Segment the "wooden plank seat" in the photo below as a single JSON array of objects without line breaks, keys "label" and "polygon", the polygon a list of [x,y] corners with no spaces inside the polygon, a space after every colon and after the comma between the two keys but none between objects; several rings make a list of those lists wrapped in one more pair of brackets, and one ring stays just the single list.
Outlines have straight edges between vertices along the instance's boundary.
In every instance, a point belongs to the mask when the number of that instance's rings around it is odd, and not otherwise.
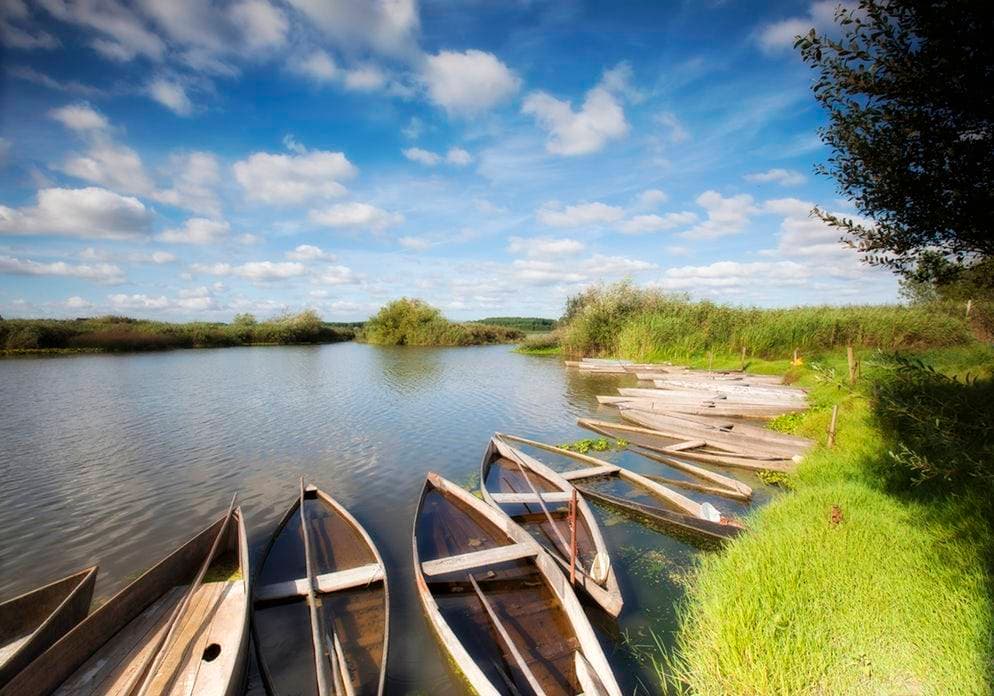
[{"label": "wooden plank seat", "polygon": [[[491,497],[495,503],[516,504],[535,504],[539,503],[539,497],[531,493],[492,493]],[[572,493],[557,491],[541,492],[541,500],[546,503],[556,503],[569,502]]]},{"label": "wooden plank seat", "polygon": [[423,562],[421,565],[423,574],[429,577],[457,571],[466,571],[472,569],[535,556],[540,552],[539,544],[532,542],[519,542],[494,548],[471,552]]},{"label": "wooden plank seat", "polygon": [[605,465],[601,466],[596,466],[589,468],[564,472],[560,474],[564,479],[570,481],[587,478],[611,475],[620,471],[620,467],[612,465]]},{"label": "wooden plank seat", "polygon": [[[372,563],[340,571],[322,574],[314,577],[314,585],[316,593],[329,593],[367,585],[383,579],[384,575],[383,567],[377,563]],[[256,601],[272,601],[285,599],[293,597],[303,597],[308,595],[308,583],[307,578],[299,578],[294,580],[259,587],[256,592]]]}]

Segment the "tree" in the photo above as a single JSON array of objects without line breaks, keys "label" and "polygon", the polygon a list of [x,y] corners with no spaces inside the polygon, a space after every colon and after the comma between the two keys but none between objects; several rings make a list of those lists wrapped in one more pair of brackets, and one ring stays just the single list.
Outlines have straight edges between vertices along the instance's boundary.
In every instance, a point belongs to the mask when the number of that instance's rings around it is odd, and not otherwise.
[{"label": "tree", "polygon": [[846,218],[815,209],[814,214],[843,232],[843,240],[861,251],[867,263],[887,266],[906,275],[913,272],[922,253],[939,253],[956,265],[971,265],[994,252],[991,217],[994,206],[994,4],[987,0],[860,0],[855,8],[838,7],[832,34],[820,34],[813,29],[795,42],[805,62],[819,73],[812,90],[828,113],[829,125],[820,130],[821,139],[833,149],[828,161],[817,170],[834,178],[842,195],[853,202],[863,220]]}]

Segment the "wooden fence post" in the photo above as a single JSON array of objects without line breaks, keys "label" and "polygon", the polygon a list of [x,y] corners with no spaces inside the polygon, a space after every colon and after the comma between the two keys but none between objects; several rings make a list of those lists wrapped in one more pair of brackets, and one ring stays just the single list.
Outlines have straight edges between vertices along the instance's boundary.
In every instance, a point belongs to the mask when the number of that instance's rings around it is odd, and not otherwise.
[{"label": "wooden fence post", "polygon": [[969,318],[971,313],[972,305],[972,299],[967,300],[966,309],[966,317]]},{"label": "wooden fence post", "polygon": [[847,345],[847,358],[849,373],[849,380],[850,384],[854,384],[856,382],[858,374],[858,362],[855,357],[853,349],[851,345]]},{"label": "wooden fence post", "polygon": [[838,406],[837,404],[833,406],[831,419],[828,431],[827,447],[833,448],[835,443]]},{"label": "wooden fence post", "polygon": [[793,352],[793,364],[797,365],[798,359],[798,350],[796,347]]},{"label": "wooden fence post", "polygon": [[743,345],[741,351],[741,370],[743,370],[744,372],[746,360],[746,346]]}]

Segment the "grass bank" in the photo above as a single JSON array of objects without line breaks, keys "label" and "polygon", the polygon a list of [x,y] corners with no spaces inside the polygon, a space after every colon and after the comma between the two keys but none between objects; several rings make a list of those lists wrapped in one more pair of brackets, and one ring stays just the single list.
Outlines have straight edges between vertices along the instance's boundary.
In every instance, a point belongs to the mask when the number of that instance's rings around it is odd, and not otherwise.
[{"label": "grass bank", "polygon": [[250,315],[238,315],[232,323],[197,322],[173,323],[110,316],[70,320],[16,319],[0,321],[0,349],[7,353],[92,351],[97,352],[134,351],[239,346],[243,345],[328,343],[351,340],[354,334],[351,330],[333,327],[325,323],[312,310],[285,316],[266,321],[258,321]]},{"label": "grass bank", "polygon": [[[853,388],[835,376],[847,374],[845,354],[831,353],[812,363],[790,367],[789,378],[810,387],[812,409],[773,425],[815,438],[821,443],[789,478],[790,490],[750,516],[750,530],[717,554],[702,557],[682,609],[675,649],[654,656],[663,689],[708,694],[990,694],[994,680],[994,597],[992,593],[994,453],[989,437],[992,421],[994,350],[976,343],[918,354],[926,365],[880,356],[867,360],[860,382]],[[840,406],[835,449],[823,445],[833,404]],[[757,362],[752,366],[767,373],[788,370],[787,362]],[[718,365],[733,366],[739,357],[727,354],[715,358]]]},{"label": "grass bank", "polygon": [[967,345],[975,341],[971,324],[965,317],[962,304],[940,302],[919,306],[888,306],[800,307],[785,309],[743,308],[704,302],[692,302],[685,298],[622,283],[594,287],[569,300],[557,333],[564,354],[575,356],[610,356],[643,361],[684,361],[710,353],[740,355],[743,348],[749,358],[776,358],[791,354],[796,349],[805,354],[828,352],[846,347],[910,350]]},{"label": "grass bank", "polygon": [[475,322],[458,323],[447,320],[438,309],[418,299],[402,298],[384,305],[378,313],[365,322],[356,335],[356,340],[377,345],[442,346],[461,346],[506,343],[515,342],[525,337],[524,332],[515,328]]}]

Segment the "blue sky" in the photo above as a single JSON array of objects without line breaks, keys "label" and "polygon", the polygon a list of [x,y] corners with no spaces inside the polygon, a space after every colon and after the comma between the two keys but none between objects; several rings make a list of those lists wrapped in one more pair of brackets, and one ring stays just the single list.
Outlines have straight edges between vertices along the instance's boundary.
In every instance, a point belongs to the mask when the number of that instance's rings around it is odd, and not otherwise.
[{"label": "blue sky", "polygon": [[227,319],[239,311],[269,316],[310,306],[333,320],[363,319],[389,298],[421,296],[457,319],[500,314],[558,316],[566,297],[593,283],[622,279],[735,304],[780,305],[893,301],[897,285],[887,272],[867,268],[808,212],[814,204],[851,215],[851,208],[812,167],[828,155],[816,136],[823,117],[810,92],[811,73],[791,49],[793,35],[830,25],[835,3],[637,2],[378,0],[170,0],[5,0],[0,11],[0,313],[4,316],[76,316],[112,313],[171,319]]}]

